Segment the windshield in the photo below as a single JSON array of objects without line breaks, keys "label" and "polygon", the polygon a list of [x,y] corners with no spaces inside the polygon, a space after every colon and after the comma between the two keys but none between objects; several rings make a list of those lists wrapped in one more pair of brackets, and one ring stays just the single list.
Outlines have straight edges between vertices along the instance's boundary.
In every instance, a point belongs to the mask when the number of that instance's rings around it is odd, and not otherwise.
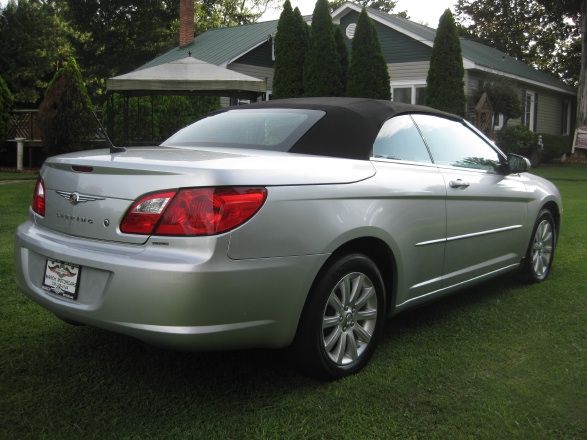
[{"label": "windshield", "polygon": [[210,146],[236,148],[250,148],[280,151],[287,151],[321,118],[325,115],[325,111],[301,109],[282,109],[268,108],[266,109],[253,109],[231,110],[208,116],[180,130],[161,144],[165,146]]}]

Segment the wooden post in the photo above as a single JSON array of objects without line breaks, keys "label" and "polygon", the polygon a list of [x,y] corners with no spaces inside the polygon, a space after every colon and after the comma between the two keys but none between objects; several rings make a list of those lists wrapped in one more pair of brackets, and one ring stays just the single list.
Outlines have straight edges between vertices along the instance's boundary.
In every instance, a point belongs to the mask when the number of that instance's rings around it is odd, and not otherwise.
[{"label": "wooden post", "polygon": [[15,138],[15,140],[17,144],[17,171],[23,171],[23,164],[24,144],[25,138]]}]

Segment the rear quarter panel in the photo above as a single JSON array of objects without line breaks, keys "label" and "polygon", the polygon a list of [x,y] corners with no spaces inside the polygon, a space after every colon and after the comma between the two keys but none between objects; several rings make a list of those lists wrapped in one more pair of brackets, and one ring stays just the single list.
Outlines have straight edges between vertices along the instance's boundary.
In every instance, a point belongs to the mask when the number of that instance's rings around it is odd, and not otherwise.
[{"label": "rear quarter panel", "polygon": [[443,179],[436,168],[412,165],[373,162],[378,171],[374,177],[356,183],[336,185],[281,186],[268,188],[268,199],[260,212],[247,223],[230,234],[229,257],[235,259],[260,258],[317,254],[330,254],[342,245],[356,238],[373,237],[385,241],[395,256],[398,273],[402,275],[398,280],[398,301],[409,295],[419,294],[418,287],[409,291],[412,286],[440,277],[444,250],[442,246],[423,248],[414,247],[417,242],[436,239],[445,235],[445,188]]}]

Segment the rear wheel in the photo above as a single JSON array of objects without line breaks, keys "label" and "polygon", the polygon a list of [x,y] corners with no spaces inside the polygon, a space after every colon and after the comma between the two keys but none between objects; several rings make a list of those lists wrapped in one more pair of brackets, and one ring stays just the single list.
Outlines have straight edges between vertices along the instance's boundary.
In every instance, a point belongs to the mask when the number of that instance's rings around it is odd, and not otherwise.
[{"label": "rear wheel", "polygon": [[531,241],[528,248],[522,271],[524,277],[531,282],[540,282],[546,279],[549,274],[553,260],[556,243],[556,228],[554,219],[552,213],[548,210],[544,209],[540,211],[533,230]]},{"label": "rear wheel", "polygon": [[324,379],[336,379],[359,371],[366,365],[372,355],[383,327],[385,304],[384,286],[380,272],[372,260],[361,254],[352,254],[340,258],[330,265],[318,278],[312,290],[302,315],[293,349],[295,360],[305,374]]}]

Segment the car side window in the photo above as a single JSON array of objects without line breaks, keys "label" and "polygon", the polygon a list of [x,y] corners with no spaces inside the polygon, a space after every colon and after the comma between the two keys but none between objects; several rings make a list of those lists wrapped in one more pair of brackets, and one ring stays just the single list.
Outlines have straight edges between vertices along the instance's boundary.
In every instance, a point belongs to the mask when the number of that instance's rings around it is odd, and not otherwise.
[{"label": "car side window", "polygon": [[373,156],[376,158],[383,158],[388,159],[430,163],[432,162],[425,144],[410,115],[401,115],[392,118],[385,122],[375,140],[373,148]]},{"label": "car side window", "polygon": [[498,153],[476,134],[461,122],[431,115],[413,114],[413,118],[423,135],[435,163],[439,165],[494,171],[498,170],[500,166],[500,159]]}]

